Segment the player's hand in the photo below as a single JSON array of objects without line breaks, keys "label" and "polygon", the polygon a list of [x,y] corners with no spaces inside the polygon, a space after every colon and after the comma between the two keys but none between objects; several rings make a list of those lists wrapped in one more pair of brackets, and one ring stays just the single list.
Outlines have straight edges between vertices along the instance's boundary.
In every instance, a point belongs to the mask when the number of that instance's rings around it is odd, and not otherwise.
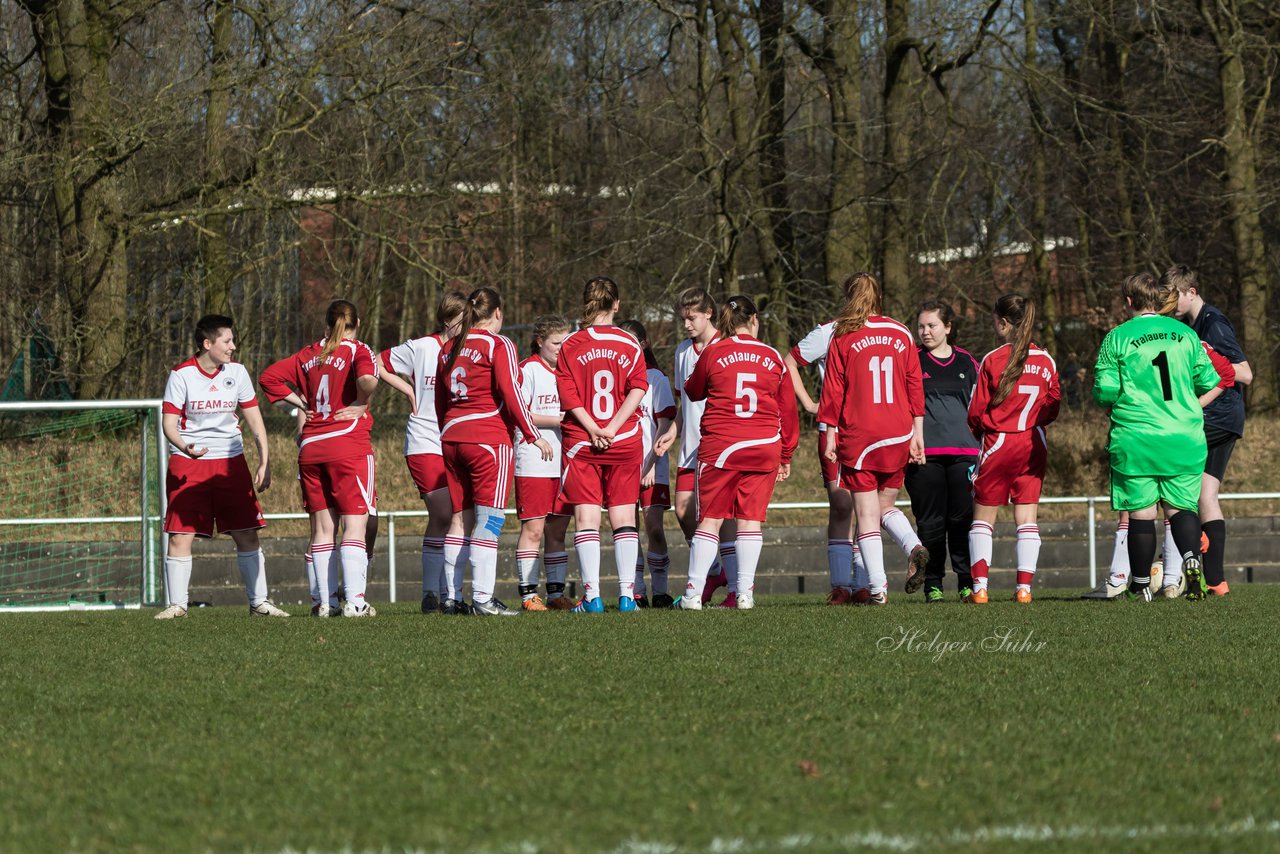
[{"label": "player's hand", "polygon": [[207,447],[201,448],[188,444],[184,449],[184,453],[190,457],[190,458],[197,459],[207,454],[209,449]]},{"label": "player's hand", "polygon": [[352,405],[344,407],[333,413],[332,420],[357,420],[362,417],[368,411],[368,404],[364,405]]},{"label": "player's hand", "polygon": [[270,470],[268,464],[264,463],[259,466],[255,475],[254,485],[257,492],[261,493],[266,491],[270,488],[271,480]]},{"label": "player's hand", "polygon": [[809,401],[811,402],[804,403],[804,408],[809,414],[816,415],[818,411],[819,407],[818,403],[814,401]]},{"label": "player's hand", "polygon": [[835,434],[829,429],[825,434],[826,445],[823,456],[828,461],[834,463],[838,462],[837,443]]},{"label": "player's hand", "polygon": [[656,466],[650,466],[642,475],[641,484],[642,488],[648,489],[654,485],[656,478]]},{"label": "player's hand", "polygon": [[539,438],[534,444],[539,450],[543,461],[551,461],[555,455],[554,450],[548,441],[544,438]]},{"label": "player's hand", "polygon": [[674,443],[677,434],[673,431],[665,434],[656,440],[653,447],[653,452],[655,457],[661,457],[666,455]]},{"label": "player's hand", "polygon": [[791,472],[791,463],[785,463],[780,466],[776,480],[780,482],[787,480]]},{"label": "player's hand", "polygon": [[923,443],[923,437],[917,435],[913,435],[910,445],[910,461],[914,463],[924,464],[926,460]]}]

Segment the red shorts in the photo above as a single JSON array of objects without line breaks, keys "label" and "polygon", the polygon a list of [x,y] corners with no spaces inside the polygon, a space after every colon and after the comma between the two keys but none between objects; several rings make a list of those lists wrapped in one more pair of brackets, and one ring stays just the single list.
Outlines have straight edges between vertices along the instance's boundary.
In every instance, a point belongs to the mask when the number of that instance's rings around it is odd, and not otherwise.
[{"label": "red shorts", "polygon": [[1000,506],[1006,504],[1037,504],[1040,499],[1047,459],[1047,448],[1041,428],[1018,433],[988,434],[983,437],[983,448],[978,460],[974,477],[973,490],[975,502],[986,506]]},{"label": "red shorts", "polygon": [[300,481],[304,508],[309,514],[332,508],[340,515],[363,515],[376,511],[375,473],[374,455],[369,455],[316,463],[299,463]]},{"label": "red shorts", "polygon": [[706,463],[700,463],[697,478],[697,518],[700,523],[704,518],[749,520],[763,522],[766,518],[768,504],[772,497],[777,478],[777,471],[753,472],[721,469]]},{"label": "red shorts", "polygon": [[633,459],[614,464],[595,463],[589,453],[579,453],[565,459],[560,485],[560,500],[570,505],[593,505],[605,507],[624,506],[634,506],[639,502],[641,474],[641,448],[638,443],[634,449]]},{"label": "red shorts", "polygon": [[835,484],[840,481],[840,465],[838,461],[834,462],[827,459],[825,455],[826,443],[826,432],[819,432],[817,442],[818,458],[824,486]]},{"label": "red shorts", "polygon": [[677,474],[675,491],[679,493],[683,492],[687,493],[695,491],[697,478],[697,474],[695,469],[685,468],[681,467],[677,469]]},{"label": "red shorts", "polygon": [[651,487],[642,488],[639,502],[642,510],[646,510],[652,507],[670,508],[670,484],[655,483]]},{"label": "red shorts", "polygon": [[537,477],[515,476],[515,489],[517,514],[520,521],[542,518],[551,515],[573,516],[572,507],[558,500],[560,479],[555,477]]},{"label": "red shorts", "polygon": [[514,452],[511,445],[499,445],[444,443],[443,456],[453,513],[479,505],[505,509],[508,502],[512,483]]},{"label": "red shorts", "polygon": [[419,454],[406,455],[405,459],[413,481],[419,492],[420,497],[425,497],[430,493],[447,487],[447,478],[442,455],[423,453]]},{"label": "red shorts", "polygon": [[227,459],[202,460],[176,454],[170,456],[166,481],[168,502],[164,531],[171,534],[188,533],[203,537],[213,537],[215,522],[219,532],[261,529],[266,525],[252,485],[252,479],[245,457],[241,455]]},{"label": "red shorts", "polygon": [[840,471],[839,483],[840,487],[853,493],[864,492],[876,492],[883,489],[899,489],[903,486],[905,477],[905,470],[900,470],[896,472],[882,472],[849,468],[841,466]]}]

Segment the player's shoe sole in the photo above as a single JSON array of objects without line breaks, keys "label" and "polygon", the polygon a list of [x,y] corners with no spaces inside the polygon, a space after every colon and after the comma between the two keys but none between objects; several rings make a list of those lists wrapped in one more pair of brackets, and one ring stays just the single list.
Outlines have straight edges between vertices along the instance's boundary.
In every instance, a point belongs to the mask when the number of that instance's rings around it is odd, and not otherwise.
[{"label": "player's shoe sole", "polygon": [[1185,598],[1191,601],[1199,601],[1204,599],[1207,591],[1204,583],[1202,566],[1200,558],[1193,555],[1184,559],[1182,567],[1185,587]]},{"label": "player's shoe sole", "polygon": [[184,618],[187,616],[188,612],[186,608],[176,605],[169,605],[154,616],[155,620],[170,620]]},{"label": "player's shoe sole", "polygon": [[279,608],[269,600],[265,601],[256,606],[249,606],[249,612],[251,617],[268,617],[287,618],[291,615]]},{"label": "player's shoe sole", "polygon": [[904,587],[906,593],[913,594],[923,586],[925,579],[925,569],[930,557],[927,549],[922,545],[918,545],[913,548],[908,561],[907,575]]}]

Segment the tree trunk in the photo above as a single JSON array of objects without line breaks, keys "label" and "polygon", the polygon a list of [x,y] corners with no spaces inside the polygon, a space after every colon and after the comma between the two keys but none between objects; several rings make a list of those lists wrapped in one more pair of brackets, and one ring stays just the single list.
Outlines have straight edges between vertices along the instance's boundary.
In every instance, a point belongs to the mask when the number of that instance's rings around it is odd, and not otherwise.
[{"label": "tree trunk", "polygon": [[1035,290],[1040,302],[1043,324],[1040,343],[1052,354],[1057,350],[1056,329],[1058,314],[1057,297],[1050,271],[1045,245],[1047,235],[1047,167],[1045,145],[1046,119],[1039,95],[1038,64],[1038,30],[1035,5],[1038,0],[1023,0],[1024,22],[1024,70],[1029,123],[1031,190],[1031,255],[1035,277]]},{"label": "tree trunk", "polygon": [[231,87],[229,64],[234,22],[232,0],[215,0],[211,28],[210,81],[206,99],[205,134],[205,173],[201,207],[205,211],[199,235],[198,247],[205,280],[205,309],[210,313],[231,314],[231,287],[233,278],[227,232],[229,222],[225,184],[227,177],[226,152],[229,144],[228,121],[230,113]]},{"label": "tree trunk", "polygon": [[909,34],[909,0],[885,0],[885,77],[882,97],[884,121],[883,160],[887,173],[884,183],[879,252],[886,313],[901,317],[907,312],[910,297],[909,226],[911,188],[909,178],[912,133],[910,110],[913,85],[908,63],[913,44]]}]

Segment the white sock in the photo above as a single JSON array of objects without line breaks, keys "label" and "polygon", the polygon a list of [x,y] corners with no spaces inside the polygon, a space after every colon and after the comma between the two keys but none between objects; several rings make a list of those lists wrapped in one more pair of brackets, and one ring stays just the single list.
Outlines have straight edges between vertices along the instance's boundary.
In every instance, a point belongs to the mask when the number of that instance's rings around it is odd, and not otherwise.
[{"label": "white sock", "polygon": [[650,551],[647,555],[647,561],[655,595],[665,595],[669,593],[668,573],[670,562],[669,555],[665,553],[657,553]]},{"label": "white sock", "polygon": [[852,540],[836,539],[827,539],[827,554],[829,575],[831,587],[842,587],[851,588],[853,584],[853,544]]},{"label": "white sock", "polygon": [[695,532],[691,541],[688,574],[685,597],[701,601],[702,592],[712,565],[715,561],[719,547],[718,535],[700,530]]},{"label": "white sock", "polygon": [[584,600],[590,600],[600,597],[600,538],[598,530],[582,530],[575,533],[574,540],[575,551],[578,557],[579,569],[583,584]]},{"label": "white sock", "polygon": [[446,599],[461,601],[462,597],[463,572],[470,553],[469,542],[466,537],[446,536],[442,550],[444,579],[445,583],[444,594]]},{"label": "white sock", "polygon": [[629,530],[614,530],[613,535],[614,552],[619,581],[620,597],[635,597],[635,569],[639,554],[639,546],[638,533],[635,529]]},{"label": "white sock", "polygon": [[441,577],[444,567],[444,538],[438,537],[424,537],[422,555],[422,594],[435,593],[443,596],[445,591],[441,589]]},{"label": "white sock", "polygon": [[990,524],[976,520],[971,525],[969,533],[971,568],[980,562],[987,568],[981,575],[973,574],[973,590],[987,590],[990,567],[993,551],[993,529]]},{"label": "white sock", "polygon": [[185,609],[189,606],[189,585],[192,569],[192,556],[172,557],[166,556],[164,560],[164,568],[167,600],[169,605],[177,605]]},{"label": "white sock", "polygon": [[252,552],[237,552],[237,565],[243,582],[250,607],[255,607],[268,599],[267,585],[265,577],[264,559],[262,551],[259,549]]},{"label": "white sock", "polygon": [[866,565],[863,559],[861,551],[855,543],[853,547],[853,587],[856,589],[869,589],[870,583]]},{"label": "white sock", "polygon": [[547,584],[565,584],[567,576],[568,562],[568,553],[563,551],[556,552],[546,552],[544,556],[544,566]]},{"label": "white sock", "polygon": [[1108,582],[1114,586],[1127,586],[1130,572],[1127,547],[1128,523],[1121,523],[1117,526]]},{"label": "white sock", "polygon": [[721,565],[724,569],[727,583],[727,593],[733,593],[737,591],[738,579],[738,568],[735,542],[723,542],[719,544],[718,553]]},{"label": "white sock", "polygon": [[368,555],[365,542],[361,540],[343,539],[339,550],[342,563],[342,574],[344,585],[344,592],[347,603],[357,605],[364,603],[367,583]]},{"label": "white sock", "polygon": [[921,545],[921,541],[904,513],[895,507],[884,512],[881,517],[881,523],[883,527],[895,541],[906,555],[910,556],[915,547]]},{"label": "white sock", "polygon": [[1182,575],[1182,560],[1172,534],[1171,523],[1166,518],[1165,525],[1163,571],[1161,584],[1162,588],[1168,586],[1177,586]]},{"label": "white sock", "polygon": [[313,608],[318,607],[320,603],[318,587],[314,564],[311,552],[308,550],[304,555],[304,564],[309,587],[309,591]]},{"label": "white sock", "polygon": [[763,544],[762,531],[744,531],[738,530],[736,544],[737,572],[739,588],[740,592],[753,593],[755,577]]},{"label": "white sock", "polygon": [[539,552],[536,548],[529,550],[517,550],[516,555],[517,573],[518,583],[522,586],[537,586],[539,582],[538,561]]},{"label": "white sock", "polygon": [[470,539],[470,564],[472,571],[472,596],[474,604],[483,604],[492,600],[496,582],[498,555],[498,543],[496,538],[481,537],[474,534]]},{"label": "white sock", "polygon": [[330,572],[331,564],[334,557],[335,548],[332,543],[311,544],[311,554],[316,581],[316,592],[315,597],[318,603],[328,603],[333,591]]},{"label": "white sock", "polygon": [[1036,572],[1041,544],[1038,525],[1032,523],[1018,526],[1016,530],[1017,536],[1015,547],[1017,566],[1017,588],[1030,590],[1031,584],[1031,579]]},{"label": "white sock", "polygon": [[887,592],[887,577],[884,566],[883,545],[880,532],[876,531],[868,534],[859,534],[858,539],[858,546],[861,552],[868,576],[869,591],[873,594]]}]

